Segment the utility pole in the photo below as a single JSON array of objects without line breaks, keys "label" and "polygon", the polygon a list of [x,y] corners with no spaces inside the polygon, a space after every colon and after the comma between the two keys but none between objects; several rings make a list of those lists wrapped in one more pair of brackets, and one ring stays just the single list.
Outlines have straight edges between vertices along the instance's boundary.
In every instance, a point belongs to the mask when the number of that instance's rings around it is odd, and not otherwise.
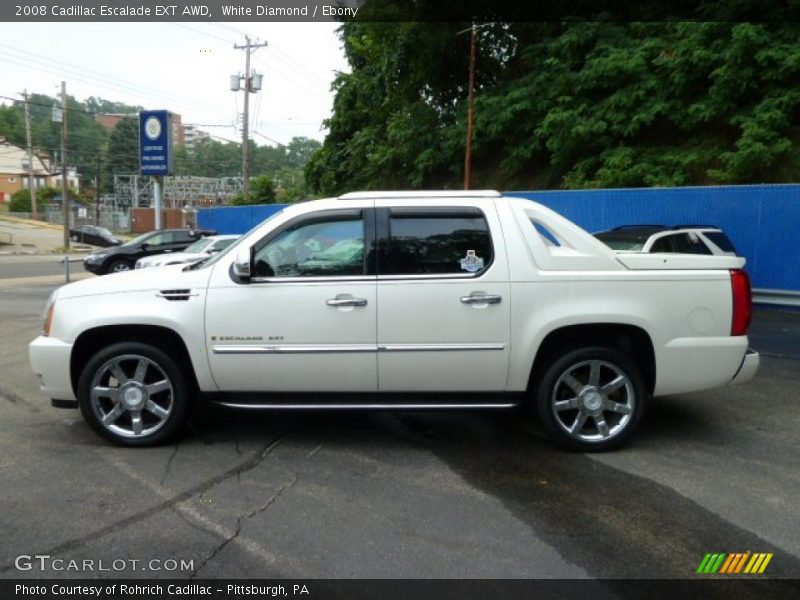
[{"label": "utility pole", "polygon": [[100,192],[99,188],[100,178],[100,174],[101,162],[99,154],[96,158],[96,170],[94,179],[95,189],[95,226],[100,226]]},{"label": "utility pole", "polygon": [[25,120],[28,156],[29,163],[28,167],[29,183],[29,188],[31,199],[32,218],[37,219],[36,188],[33,161],[33,152],[30,125],[30,121],[28,97],[27,90],[24,90],[23,94],[25,102],[24,108],[25,110]]},{"label": "utility pole", "polygon": [[[267,42],[259,43],[252,43],[249,36],[245,36],[246,41],[246,45],[234,45],[234,49],[240,49],[245,50],[245,73],[243,77],[244,83],[244,107],[242,140],[243,182],[243,189],[244,197],[247,198],[249,193],[249,94],[260,90],[260,76],[253,76],[250,70],[250,57],[253,52],[262,47],[267,47]],[[234,75],[231,79],[231,87],[232,91],[239,91],[238,77]],[[234,87],[234,79],[236,79],[236,86]]]},{"label": "utility pole", "polygon": [[477,45],[477,27],[473,24],[471,28],[471,33],[469,69],[469,82],[467,112],[467,122],[466,143],[464,177],[464,189],[467,190],[471,189],[472,179],[472,149],[474,105],[475,69]]},{"label": "utility pole", "polygon": [[61,87],[62,132],[61,141],[61,150],[62,192],[63,214],[64,219],[63,236],[65,252],[69,251],[70,244],[69,227],[69,222],[70,210],[68,198],[67,167],[67,127],[66,92],[66,84],[62,80]]}]

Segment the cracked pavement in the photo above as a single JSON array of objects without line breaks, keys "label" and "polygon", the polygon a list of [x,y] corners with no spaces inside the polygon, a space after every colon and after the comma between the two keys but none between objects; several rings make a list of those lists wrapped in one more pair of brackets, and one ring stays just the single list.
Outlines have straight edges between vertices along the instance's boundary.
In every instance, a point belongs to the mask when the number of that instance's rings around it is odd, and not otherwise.
[{"label": "cracked pavement", "polygon": [[[766,354],[759,378],[746,386],[653,401],[638,438],[624,450],[595,456],[564,452],[545,442],[537,426],[518,414],[442,413],[241,413],[220,410],[190,428],[176,445],[135,450],[110,447],[90,431],[76,411],[53,409],[39,392],[28,366],[26,345],[37,333],[41,308],[51,288],[23,285],[0,290],[0,488],[0,578],[127,577],[204,579],[222,577],[529,578],[691,577],[706,551],[776,552],[768,573],[773,577],[800,577],[800,481],[799,414],[795,406],[800,342],[800,315],[758,314],[752,340]],[[124,570],[92,573],[14,569],[14,558],[20,554],[46,554],[67,560],[174,559],[193,562],[180,571],[155,571],[127,565]]]}]

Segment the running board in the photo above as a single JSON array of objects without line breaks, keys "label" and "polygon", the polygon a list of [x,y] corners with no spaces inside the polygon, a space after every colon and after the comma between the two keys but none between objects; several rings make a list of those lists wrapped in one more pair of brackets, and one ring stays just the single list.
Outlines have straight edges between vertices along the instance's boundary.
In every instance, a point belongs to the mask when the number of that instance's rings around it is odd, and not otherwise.
[{"label": "running board", "polygon": [[321,403],[312,404],[302,403],[271,403],[267,404],[226,402],[214,401],[216,405],[230,408],[260,410],[424,410],[471,409],[505,409],[517,407],[516,403],[499,404],[495,403],[471,404],[433,404],[429,403],[415,404],[400,404],[396,403],[380,404],[367,404],[347,403],[343,404]]}]

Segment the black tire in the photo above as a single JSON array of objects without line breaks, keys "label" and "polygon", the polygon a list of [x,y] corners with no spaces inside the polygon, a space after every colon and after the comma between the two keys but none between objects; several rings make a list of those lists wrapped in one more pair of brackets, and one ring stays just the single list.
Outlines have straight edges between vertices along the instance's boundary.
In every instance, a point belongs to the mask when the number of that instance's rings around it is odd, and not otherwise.
[{"label": "black tire", "polygon": [[[640,424],[645,406],[647,393],[640,368],[631,358],[616,350],[603,347],[586,347],[566,350],[549,362],[540,376],[536,378],[533,389],[533,398],[538,416],[546,433],[551,440],[567,448],[584,452],[599,452],[617,448],[628,441]],[[594,383],[591,378],[596,367],[598,375]]]},{"label": "black tire", "polygon": [[116,259],[109,263],[105,273],[123,272],[131,270],[133,266],[130,261],[123,259]]},{"label": "black tire", "polygon": [[[194,386],[179,364],[168,355],[154,346],[139,342],[120,342],[102,349],[91,358],[81,372],[78,385],[78,400],[82,416],[97,434],[118,445],[133,447],[153,446],[167,442],[177,434],[187,422]],[[129,379],[125,382],[115,379],[110,365],[115,365],[121,369],[121,375]],[[132,399],[124,393],[133,388],[140,391],[132,393],[133,401],[140,403],[132,409],[127,402]],[[115,411],[119,414],[107,424],[103,423],[102,417]],[[151,411],[150,401],[157,405],[164,413]],[[92,394],[93,386],[104,389],[104,393]],[[136,432],[135,415],[138,411],[139,433]],[[140,382],[138,377],[141,363],[145,363]],[[118,390],[116,400],[107,390]],[[165,388],[163,381],[168,381],[169,389]],[[145,398],[137,398],[137,394],[142,394]]]}]

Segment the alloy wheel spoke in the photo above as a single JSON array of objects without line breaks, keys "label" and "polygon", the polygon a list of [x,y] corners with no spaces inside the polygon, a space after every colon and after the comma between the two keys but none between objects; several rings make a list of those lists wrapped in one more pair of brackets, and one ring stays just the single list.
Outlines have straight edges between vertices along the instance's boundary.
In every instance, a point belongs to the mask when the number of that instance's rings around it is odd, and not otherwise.
[{"label": "alloy wheel spoke", "polygon": [[151,413],[155,415],[161,419],[166,419],[170,414],[168,410],[162,407],[151,400],[148,400],[146,404],[146,409]]},{"label": "alloy wheel spoke", "polygon": [[600,363],[597,361],[590,361],[590,371],[588,384],[591,386],[598,387],[600,380]]},{"label": "alloy wheel spoke", "polygon": [[573,424],[570,428],[570,432],[574,435],[578,434],[584,425],[587,419],[587,414],[581,411],[578,414]]},{"label": "alloy wheel spoke", "polygon": [[111,372],[117,381],[121,384],[126,383],[129,379],[127,375],[123,372],[118,362],[109,367]]},{"label": "alloy wheel spoke", "polygon": [[574,397],[566,400],[556,401],[553,405],[556,411],[562,411],[567,410],[574,409],[578,408],[578,398]]},{"label": "alloy wheel spoke", "polygon": [[102,418],[102,423],[107,426],[115,423],[118,418],[126,411],[125,407],[122,404],[118,404]]},{"label": "alloy wheel spoke", "polygon": [[594,417],[594,418],[598,431],[603,438],[609,437],[610,431],[608,425],[605,420],[603,414]]},{"label": "alloy wheel spoke", "polygon": [[630,406],[626,404],[609,401],[604,402],[604,409],[615,413],[628,415],[632,413],[632,410]]},{"label": "alloy wheel spoke", "polygon": [[627,378],[623,375],[619,375],[611,381],[602,386],[601,391],[604,394],[610,394],[624,386],[627,380]]},{"label": "alloy wheel spoke", "polygon": [[166,390],[170,389],[170,383],[167,379],[145,385],[145,387],[149,395],[153,395]]},{"label": "alloy wheel spoke", "polygon": [[134,375],[132,379],[140,383],[143,383],[147,369],[147,363],[145,359],[141,358],[138,361],[136,369]]},{"label": "alloy wheel spoke", "polygon": [[141,411],[136,411],[131,413],[131,418],[133,430],[134,434],[141,435],[143,428],[143,423],[142,418]]},{"label": "alloy wheel spoke", "polygon": [[95,396],[104,398],[108,398],[112,400],[115,404],[119,401],[119,389],[115,387],[95,386],[92,390]]},{"label": "alloy wheel spoke", "polygon": [[572,391],[576,393],[580,393],[584,386],[575,377],[568,373],[563,376],[563,381]]}]

